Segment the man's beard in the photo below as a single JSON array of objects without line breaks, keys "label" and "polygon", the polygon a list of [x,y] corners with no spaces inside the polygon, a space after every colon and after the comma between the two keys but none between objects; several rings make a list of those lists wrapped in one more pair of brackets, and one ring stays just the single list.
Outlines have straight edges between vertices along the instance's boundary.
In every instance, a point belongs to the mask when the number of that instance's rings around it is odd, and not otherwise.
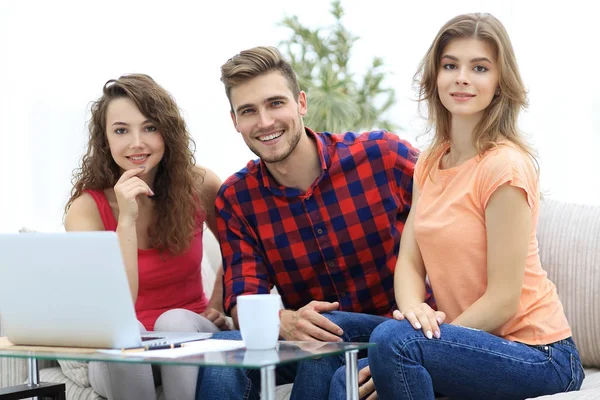
[{"label": "man's beard", "polygon": [[[293,136],[285,138],[286,142],[287,148],[284,152],[278,155],[270,156],[261,153],[258,148],[253,145],[249,145],[249,149],[265,163],[277,163],[283,161],[289,157],[298,144],[300,140],[303,133],[304,133],[302,128],[298,128],[293,135]],[[293,131],[285,130],[283,136],[292,132]],[[267,153],[268,151],[263,152]]]}]

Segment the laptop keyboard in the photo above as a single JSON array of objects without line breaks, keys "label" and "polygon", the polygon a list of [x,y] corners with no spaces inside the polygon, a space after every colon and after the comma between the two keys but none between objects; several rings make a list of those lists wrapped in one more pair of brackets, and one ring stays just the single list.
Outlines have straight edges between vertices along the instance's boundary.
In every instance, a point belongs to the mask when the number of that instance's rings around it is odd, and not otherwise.
[{"label": "laptop keyboard", "polygon": [[164,337],[158,336],[146,336],[142,335],[141,338],[143,342],[146,341],[160,339],[164,339]]}]

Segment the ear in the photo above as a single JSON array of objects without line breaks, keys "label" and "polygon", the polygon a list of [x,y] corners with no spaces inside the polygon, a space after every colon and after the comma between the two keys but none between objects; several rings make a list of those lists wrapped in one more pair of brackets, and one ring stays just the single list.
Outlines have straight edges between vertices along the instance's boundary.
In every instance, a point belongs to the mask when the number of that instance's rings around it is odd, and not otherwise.
[{"label": "ear", "polygon": [[304,91],[300,91],[298,98],[299,112],[300,116],[305,116],[307,112],[307,101],[306,94]]},{"label": "ear", "polygon": [[238,128],[237,121],[235,114],[233,111],[230,111],[230,116],[232,120],[234,126],[237,132],[240,132]]}]

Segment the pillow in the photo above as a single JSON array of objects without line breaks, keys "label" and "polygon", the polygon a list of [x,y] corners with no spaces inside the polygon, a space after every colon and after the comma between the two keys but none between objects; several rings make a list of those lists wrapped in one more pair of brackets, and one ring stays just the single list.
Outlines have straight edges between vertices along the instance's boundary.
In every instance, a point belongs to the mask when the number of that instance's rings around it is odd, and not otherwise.
[{"label": "pillow", "polygon": [[214,283],[215,283],[216,273],[221,264],[221,256],[219,243],[215,237],[209,229],[204,229],[203,236],[203,257],[201,269],[203,288],[206,296],[209,300],[212,294]]},{"label": "pillow", "polygon": [[555,284],[573,333],[573,339],[577,343],[583,366],[600,368],[600,307],[600,228],[600,206],[570,204],[547,199],[541,202],[537,235],[539,243],[541,266],[547,271],[549,279]]},{"label": "pillow", "polygon": [[65,376],[78,385],[82,387],[91,387],[88,373],[88,362],[77,361],[71,360],[57,360]]}]

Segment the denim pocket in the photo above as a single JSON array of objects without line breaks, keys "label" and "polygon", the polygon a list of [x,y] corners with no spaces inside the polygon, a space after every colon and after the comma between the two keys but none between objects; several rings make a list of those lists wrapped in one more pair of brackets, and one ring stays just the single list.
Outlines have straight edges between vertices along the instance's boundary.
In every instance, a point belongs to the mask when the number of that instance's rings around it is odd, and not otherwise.
[{"label": "denim pocket", "polygon": [[566,392],[575,391],[581,388],[584,376],[583,368],[581,364],[577,358],[572,354],[570,355],[571,375],[571,380],[568,386],[565,391]]},{"label": "denim pocket", "polygon": [[528,345],[528,346],[537,350],[543,353],[548,359],[552,359],[552,347],[548,345]]},{"label": "denim pocket", "polygon": [[577,349],[573,344],[557,343],[550,346],[554,351],[554,358],[553,363],[558,374],[563,377],[568,384],[561,389],[565,392],[579,390],[583,382],[584,372],[578,354]]},{"label": "denim pocket", "polygon": [[569,384],[565,390],[565,392],[568,392],[576,389],[574,387],[575,385],[575,366],[574,359],[573,355],[570,356],[571,376],[571,380]]}]

